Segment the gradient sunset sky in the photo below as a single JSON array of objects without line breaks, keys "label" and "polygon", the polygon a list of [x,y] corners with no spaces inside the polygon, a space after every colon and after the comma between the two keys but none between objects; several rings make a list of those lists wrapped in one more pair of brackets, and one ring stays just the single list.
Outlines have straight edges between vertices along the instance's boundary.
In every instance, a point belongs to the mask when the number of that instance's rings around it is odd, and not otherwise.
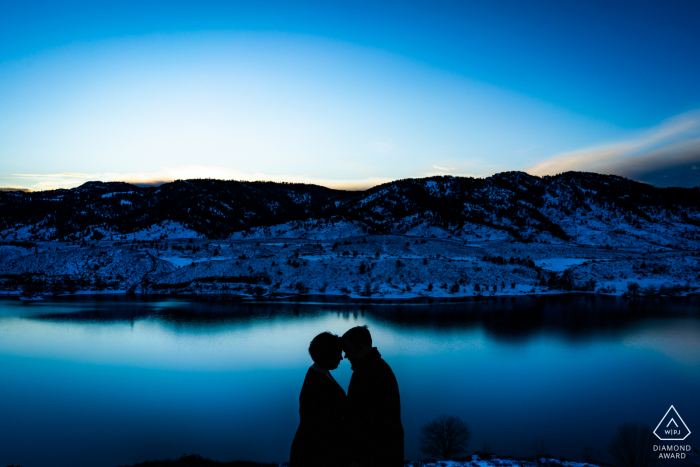
[{"label": "gradient sunset sky", "polygon": [[579,170],[616,174],[661,186],[700,186],[700,1],[566,2],[485,1],[481,2],[267,2],[147,2],[21,2],[0,0],[0,187],[35,189],[71,188],[90,180],[149,183],[199,177],[315,183],[336,188],[364,188],[395,179],[436,175],[487,176],[500,171],[521,170],[540,175]]}]

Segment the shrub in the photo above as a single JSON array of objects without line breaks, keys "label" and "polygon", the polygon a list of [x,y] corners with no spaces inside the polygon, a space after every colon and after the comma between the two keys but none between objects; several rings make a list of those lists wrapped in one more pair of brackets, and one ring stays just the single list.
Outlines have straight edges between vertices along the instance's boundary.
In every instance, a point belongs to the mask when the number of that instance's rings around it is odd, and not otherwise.
[{"label": "shrub", "polygon": [[550,454],[548,448],[545,443],[543,439],[533,441],[532,445],[534,451],[535,459],[549,458]]},{"label": "shrub", "polygon": [[650,428],[645,425],[634,423],[626,423],[619,426],[617,434],[612,438],[608,446],[608,450],[613,458],[613,464],[617,467],[651,467],[659,461],[653,452],[654,436]]},{"label": "shrub", "polygon": [[627,290],[629,295],[633,297],[636,297],[639,293],[640,287],[638,283],[636,282],[628,282],[627,285]]},{"label": "shrub", "polygon": [[446,460],[455,459],[458,455],[466,450],[471,436],[471,432],[467,424],[460,418],[456,416],[448,416],[444,414],[431,422],[426,424],[421,428],[420,445],[420,449],[424,454]]},{"label": "shrub", "polygon": [[582,461],[585,463],[594,465],[599,464],[600,460],[600,452],[595,450],[592,446],[588,445],[584,447],[582,455]]}]

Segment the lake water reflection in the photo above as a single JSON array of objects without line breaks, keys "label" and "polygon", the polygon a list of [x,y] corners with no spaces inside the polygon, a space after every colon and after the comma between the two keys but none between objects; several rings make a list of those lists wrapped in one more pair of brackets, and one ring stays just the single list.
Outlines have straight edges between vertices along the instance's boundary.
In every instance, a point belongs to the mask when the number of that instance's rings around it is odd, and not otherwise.
[{"label": "lake water reflection", "polygon": [[[498,454],[521,456],[533,455],[532,441],[543,438],[553,455],[579,460],[585,445],[593,446],[606,458],[605,446],[621,422],[640,421],[654,427],[672,403],[693,432],[700,428],[700,299],[695,298],[627,301],[616,298],[573,295],[543,298],[510,298],[450,304],[281,303],[234,303],[126,297],[73,297],[31,302],[0,300],[0,465],[113,466],[195,452],[219,460],[244,459],[285,462],[298,422],[298,394],[310,361],[307,350],[311,337],[325,330],[340,334],[352,326],[367,324],[382,355],[392,367],[400,384],[407,458],[419,459],[417,440],[420,426],[442,413],[460,415],[474,431],[469,450],[481,450],[485,442]],[[352,373],[344,360],[333,375],[345,389]]]}]

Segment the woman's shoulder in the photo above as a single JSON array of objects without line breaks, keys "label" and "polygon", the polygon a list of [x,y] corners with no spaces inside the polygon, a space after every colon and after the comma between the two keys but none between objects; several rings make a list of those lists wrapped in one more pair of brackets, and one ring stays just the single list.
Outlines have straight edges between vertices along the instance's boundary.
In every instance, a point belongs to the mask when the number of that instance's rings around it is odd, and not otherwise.
[{"label": "woman's shoulder", "polygon": [[332,392],[338,390],[345,394],[345,392],[339,384],[327,376],[320,373],[312,368],[310,368],[307,372],[302,390],[302,392],[317,392],[315,391]]},{"label": "woman's shoulder", "polygon": [[323,375],[311,367],[307,370],[304,382],[304,386],[310,385],[317,386],[323,384],[327,378],[325,375]]}]

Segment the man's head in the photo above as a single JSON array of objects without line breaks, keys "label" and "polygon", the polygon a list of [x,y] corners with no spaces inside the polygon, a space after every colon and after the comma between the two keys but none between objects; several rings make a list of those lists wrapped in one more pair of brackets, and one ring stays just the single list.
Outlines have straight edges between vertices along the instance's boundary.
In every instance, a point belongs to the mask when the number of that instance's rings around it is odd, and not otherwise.
[{"label": "man's head", "polygon": [[309,353],[314,362],[327,370],[332,370],[337,368],[342,358],[342,345],[341,338],[329,332],[325,332],[318,335],[310,342]]},{"label": "man's head", "polygon": [[371,335],[366,325],[364,326],[357,326],[347,331],[342,338],[342,344],[345,356],[352,364],[368,355],[372,348],[372,340]]}]

